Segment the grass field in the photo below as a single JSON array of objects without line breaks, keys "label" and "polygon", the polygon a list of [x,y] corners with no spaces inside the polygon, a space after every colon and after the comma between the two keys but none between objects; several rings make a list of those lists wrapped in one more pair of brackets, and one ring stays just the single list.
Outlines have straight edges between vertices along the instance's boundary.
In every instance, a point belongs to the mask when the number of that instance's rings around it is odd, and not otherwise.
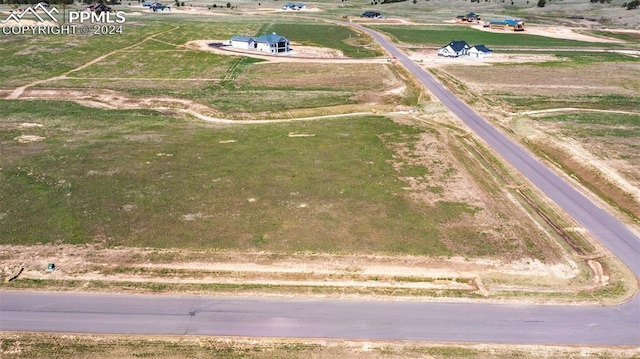
[{"label": "grass field", "polygon": [[[611,114],[607,113],[569,113],[537,117],[536,121],[544,128],[548,128],[569,138],[576,139],[587,146],[592,154],[606,163],[615,163],[619,174],[628,179],[633,183],[640,181],[640,172],[636,169],[640,168],[640,145],[637,140],[640,135],[640,115]],[[580,161],[543,146],[539,146],[551,157],[585,184],[595,193],[638,223],[640,216],[640,203],[637,199],[606,180],[606,177],[589,168],[589,164]]]},{"label": "grass field", "polygon": [[130,46],[142,40],[149,35],[172,28],[165,24],[148,24],[141,26],[134,24],[128,24],[126,32],[121,36],[111,36],[103,38],[98,41],[91,36],[70,38],[66,37],[40,37],[36,36],[26,37],[4,36],[0,38],[0,45],[4,49],[0,54],[0,76],[3,80],[1,87],[24,85],[36,80],[40,80],[59,75],[107,53]]},{"label": "grass field", "polygon": [[567,114],[552,116],[540,117],[540,121],[553,122],[559,125],[566,131],[581,137],[607,137],[630,138],[640,138],[640,115],[634,115],[614,114],[600,113],[577,113],[573,114]]},{"label": "grass field", "polygon": [[[23,101],[3,101],[2,111],[0,193],[0,243],[83,243],[102,242],[108,245],[244,249],[261,249],[273,251],[314,251],[338,253],[367,253],[378,252],[426,255],[512,256],[517,254],[537,257],[540,250],[531,244],[527,234],[521,238],[503,238],[503,234],[479,233],[473,219],[482,210],[463,202],[437,202],[433,205],[417,202],[404,195],[406,183],[398,178],[427,174],[431,169],[409,163],[392,165],[395,146],[415,142],[422,130],[413,126],[399,125],[382,117],[371,116],[316,122],[263,125],[251,127],[221,127],[182,121],[147,111],[107,111],[90,109],[69,103],[32,101],[27,108]],[[17,143],[13,138],[26,133],[47,137],[45,141],[26,144]],[[531,232],[509,222],[500,224],[500,231]],[[22,129],[17,125],[24,122],[41,123],[42,128]],[[313,137],[288,137],[289,133],[313,134]],[[455,176],[457,169],[444,176]]]},{"label": "grass field", "polygon": [[637,71],[638,66],[632,57],[616,54],[576,52],[571,54],[559,52],[558,57],[567,57],[568,61],[537,64],[502,64],[490,66],[496,70],[488,71],[483,67],[469,66],[447,66],[443,70],[474,90],[479,95],[488,100],[500,103],[514,111],[539,110],[553,108],[571,107],[640,112],[638,92],[640,88],[640,82],[628,76]]},{"label": "grass field", "polygon": [[371,27],[377,30],[390,34],[396,41],[414,46],[442,46],[453,40],[463,40],[472,45],[479,44],[483,44],[493,48],[507,47],[510,48],[546,48],[550,49],[557,48],[590,47],[610,47],[615,46],[609,43],[595,43],[538,36],[524,33],[515,33],[511,32],[499,33],[487,32],[463,26],[385,26],[380,25]]},{"label": "grass field", "polygon": [[266,33],[275,32],[281,34],[288,34],[290,40],[305,45],[317,46],[331,48],[335,48],[343,52],[346,56],[356,58],[375,57],[385,55],[376,43],[369,37],[359,33],[350,28],[342,26],[331,25],[316,22],[310,23],[269,23],[264,25],[261,29],[261,33]]},{"label": "grass field", "polygon": [[[0,40],[9,50],[0,55],[0,76],[8,78],[3,86],[18,86],[60,75],[82,65],[86,66],[68,74],[65,78],[41,83],[38,88],[64,88],[109,89],[144,98],[155,97],[185,98],[209,105],[226,117],[244,119],[290,117],[295,110],[308,115],[330,113],[333,106],[353,106],[351,112],[368,111],[372,107],[358,108],[360,104],[415,104],[415,96],[401,101],[397,95],[383,95],[387,91],[403,85],[397,73],[386,64],[368,65],[346,64],[332,67],[320,65],[316,67],[290,63],[287,69],[267,65],[253,66],[264,61],[246,57],[226,56],[185,47],[189,41],[200,40],[223,41],[236,34],[252,35],[277,31],[307,45],[334,48],[349,56],[358,57],[377,56],[381,54],[380,50],[370,45],[371,39],[345,27],[302,19],[292,23],[290,19],[256,18],[246,22],[241,16],[227,16],[223,21],[211,21],[201,17],[186,18],[182,14],[169,18],[177,21],[159,21],[153,18],[131,17],[124,30],[125,35],[97,38],[89,36],[74,38],[71,42],[61,39],[30,38],[25,41],[4,37]],[[371,71],[386,75],[382,77],[366,76]],[[90,64],[88,62],[106,54],[105,58]],[[267,85],[260,79],[273,78]],[[306,82],[291,82],[292,77]]]},{"label": "grass field", "polygon": [[[220,56],[183,46],[191,40],[224,40],[235,34],[251,35],[278,31],[300,45],[330,47],[354,58],[380,56],[371,40],[343,27],[302,19],[260,15],[236,16],[229,11],[224,18],[191,16],[187,14],[131,17],[123,36],[62,38],[0,38],[0,74],[2,90],[62,74],[108,53],[115,53],[64,78],[38,85],[38,89],[78,88],[90,95],[109,89],[141,99],[166,96],[209,105],[221,117],[240,119],[291,118],[328,113],[366,111],[372,114],[302,122],[224,125],[199,121],[169,110],[102,110],[58,100],[0,100],[0,243],[11,258],[17,245],[47,244],[46,248],[61,248],[64,242],[75,248],[104,249],[143,247],[158,251],[158,265],[172,263],[193,264],[195,252],[265,253],[291,262],[291,254],[407,255],[426,260],[428,255],[468,262],[520,263],[528,271],[542,273],[517,280],[477,270],[455,278],[432,277],[428,280],[458,281],[479,288],[437,290],[296,285],[242,283],[244,275],[234,268],[227,283],[214,282],[226,275],[197,268],[196,278],[215,277],[210,283],[169,282],[192,277],[188,270],[143,267],[153,262],[141,259],[97,260],[95,275],[147,275],[161,280],[136,282],[82,279],[32,279],[28,275],[3,285],[5,289],[98,291],[246,295],[330,296],[339,293],[357,296],[421,296],[502,299],[524,298],[530,303],[556,297],[598,300],[626,297],[634,285],[621,281],[618,269],[602,259],[608,283],[591,290],[595,278],[581,258],[577,259],[580,275],[560,280],[547,269],[574,259],[571,240],[581,239],[586,259],[597,251],[573,224],[540,198],[483,146],[443,113],[415,114],[411,117],[373,115],[405,105],[428,110],[421,92],[392,64],[277,64],[254,59]],[[507,358],[535,356],[553,358],[635,358],[638,350],[555,348],[415,345],[411,343],[336,343],[277,340],[262,342],[208,338],[155,338],[3,333],[0,337],[0,356],[9,358],[66,357],[373,358]],[[565,52],[557,55],[570,61],[445,70],[491,102],[504,106],[503,112],[569,106],[635,111],[639,109],[634,59],[620,54]],[[539,118],[540,125],[606,148],[630,165],[632,177],[640,167],[638,115],[563,114]],[[495,47],[579,48],[613,46],[516,34],[492,34],[461,27],[437,26],[378,26],[409,46],[441,46],[453,38]],[[433,8],[433,0],[421,14],[408,2],[383,7],[393,13],[426,18],[469,8],[466,2],[456,2],[454,10]],[[369,4],[317,4],[332,10],[320,15],[335,18],[345,10],[356,13]],[[323,280],[324,273],[274,274],[275,279]],[[424,281],[416,276],[363,277],[361,281]],[[568,234],[567,242],[550,243],[561,236],[539,217],[541,212]],[[488,286],[514,287],[490,298],[481,293],[481,279]],[[528,14],[523,7],[509,11],[493,2],[492,13]],[[28,257],[27,272],[40,267],[44,254]],[[93,271],[81,257],[71,258],[79,263],[78,276]],[[348,266],[342,279],[354,280],[359,269]],[[41,136],[42,141],[18,142],[23,135]],[[161,247],[179,251],[180,255],[162,257]],[[611,202],[636,211],[614,196]],[[553,161],[556,152],[541,152]],[[477,84],[497,85],[488,91]],[[255,1],[240,4],[256,8]],[[572,172],[580,180],[585,173]]]}]

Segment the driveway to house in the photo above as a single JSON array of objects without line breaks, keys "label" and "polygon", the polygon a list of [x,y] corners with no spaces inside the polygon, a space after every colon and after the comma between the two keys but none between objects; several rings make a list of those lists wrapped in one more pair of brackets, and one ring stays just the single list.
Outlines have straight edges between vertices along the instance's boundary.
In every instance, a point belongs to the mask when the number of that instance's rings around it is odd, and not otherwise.
[{"label": "driveway to house", "polygon": [[[462,342],[528,343],[590,345],[640,345],[640,299],[638,295],[626,303],[613,307],[468,303],[423,303],[332,300],[304,300],[186,296],[154,296],[95,294],[10,292],[0,292],[0,330],[99,333],[206,335],[327,338],[374,340],[412,340]],[[500,155],[565,210],[625,263],[640,278],[640,239],[622,223],[589,200],[561,178],[479,116],[381,35],[355,24],[348,24],[370,34],[473,131]]]}]

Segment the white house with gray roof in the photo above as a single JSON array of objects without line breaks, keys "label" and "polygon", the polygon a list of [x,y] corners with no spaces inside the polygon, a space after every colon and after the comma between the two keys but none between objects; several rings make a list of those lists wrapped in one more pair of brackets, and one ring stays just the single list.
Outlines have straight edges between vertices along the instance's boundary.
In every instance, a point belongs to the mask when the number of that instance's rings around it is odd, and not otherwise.
[{"label": "white house with gray roof", "polygon": [[472,47],[468,45],[465,41],[451,41],[450,43],[440,48],[437,52],[438,56],[452,57],[457,58],[457,57],[474,58],[482,58],[487,57],[492,55],[492,51],[484,45],[476,45]]},{"label": "white house with gray roof", "polygon": [[283,36],[274,33],[255,37],[241,36],[237,35],[232,37],[230,42],[232,47],[245,50],[255,50],[275,54],[282,53],[286,53],[290,51],[290,41]]},{"label": "white house with gray roof", "polygon": [[468,56],[474,58],[482,58],[487,57],[492,55],[492,50],[491,50],[484,45],[475,45],[468,50]]}]

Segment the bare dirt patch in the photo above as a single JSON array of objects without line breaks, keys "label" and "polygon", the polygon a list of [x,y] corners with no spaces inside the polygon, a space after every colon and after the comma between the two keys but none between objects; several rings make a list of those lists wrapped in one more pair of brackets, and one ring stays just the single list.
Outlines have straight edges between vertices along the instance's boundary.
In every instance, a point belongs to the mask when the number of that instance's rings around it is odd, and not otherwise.
[{"label": "bare dirt patch", "polygon": [[[589,266],[594,273],[593,281],[575,281],[583,270],[575,263],[547,265],[535,260],[525,259],[509,262],[500,260],[429,257],[368,255],[284,254],[264,252],[248,252],[169,250],[133,248],[102,248],[98,246],[48,245],[30,246],[0,246],[0,267],[4,278],[19,267],[24,269],[18,279],[118,283],[154,283],[170,285],[203,284],[265,285],[282,287],[281,295],[298,296],[286,290],[292,286],[313,288],[328,287],[333,289],[318,295],[324,297],[349,297],[349,288],[389,291],[388,299],[399,299],[414,291],[455,290],[490,298],[500,298],[501,290],[547,291],[594,290],[606,285],[608,280],[597,260],[589,260]],[[501,285],[482,285],[482,277],[494,284],[499,277]],[[525,298],[519,300],[544,303],[547,299]],[[47,271],[47,263],[55,263],[55,271]],[[371,297],[384,300],[385,296],[372,292]],[[414,299],[421,299],[420,295],[408,295]],[[369,297],[361,292],[358,296]]]},{"label": "bare dirt patch", "polygon": [[256,359],[290,358],[337,359],[341,358],[362,359],[425,358],[442,359],[464,358],[468,359],[511,358],[565,359],[578,358],[587,359],[606,358],[629,359],[636,358],[640,353],[639,348],[599,347],[568,347],[541,345],[470,344],[430,343],[411,341],[380,341],[272,338],[169,336],[134,336],[87,334],[70,334],[5,332],[0,335],[0,355],[18,359],[49,357],[61,352],[70,357],[93,359],[107,356],[120,358],[147,357],[173,358],[177,359],[209,357],[248,357]]},{"label": "bare dirt patch", "polygon": [[413,51],[405,49],[410,58],[426,68],[449,66],[457,66],[461,67],[476,66],[489,66],[495,64],[515,64],[538,63],[542,63],[550,61],[561,61],[563,60],[551,54],[533,54],[519,53],[509,54],[495,53],[488,57],[482,58],[461,57],[455,58],[442,57],[437,55],[437,50],[429,49],[420,49]]},{"label": "bare dirt patch", "polygon": [[43,127],[43,125],[38,123],[20,123],[19,126],[19,128],[39,128]]},{"label": "bare dirt patch", "polygon": [[16,136],[15,140],[20,143],[26,143],[42,141],[46,139],[45,137],[34,135],[22,135],[17,137]]},{"label": "bare dirt patch", "polygon": [[[590,141],[578,140],[569,136],[560,134],[552,125],[537,125],[538,129],[550,135],[527,136],[527,139],[531,145],[537,148],[546,155],[548,160],[555,164],[558,168],[574,174],[569,179],[579,184],[586,184],[597,189],[615,203],[623,207],[637,218],[640,214],[640,192],[637,185],[640,180],[637,164],[637,155],[632,155],[630,159],[620,159],[620,150],[628,151],[629,147],[625,139],[613,141],[596,138]],[[623,221],[629,221],[628,216],[622,216]]]},{"label": "bare dirt patch", "polygon": [[[219,114],[216,110],[210,107],[191,100],[161,97],[134,97],[123,94],[116,91],[108,90],[62,89],[50,89],[28,88],[22,94],[21,99],[27,100],[36,99],[41,99],[64,100],[76,102],[84,106],[102,109],[155,109],[160,110],[187,109],[205,114],[215,115]],[[171,114],[177,114],[177,112]]]},{"label": "bare dirt patch", "polygon": [[488,71],[468,66],[447,66],[445,70],[480,94],[495,92],[529,96],[536,95],[561,95],[565,96],[585,94],[617,94],[633,96],[637,94],[637,82],[629,80],[629,74],[638,71],[639,67],[634,63],[607,63],[606,67],[600,64],[586,64],[578,67],[572,66],[564,66],[542,67],[526,64],[494,67],[495,71]]},{"label": "bare dirt patch", "polygon": [[218,54],[227,55],[245,56],[267,60],[271,62],[309,62],[332,63],[385,63],[389,61],[387,58],[375,58],[355,59],[344,56],[341,51],[333,49],[317,47],[296,45],[295,43],[291,44],[293,50],[287,53],[271,55],[263,52],[239,49],[228,46],[222,46],[223,40],[195,40],[190,41],[185,44],[187,48],[213,52]]}]

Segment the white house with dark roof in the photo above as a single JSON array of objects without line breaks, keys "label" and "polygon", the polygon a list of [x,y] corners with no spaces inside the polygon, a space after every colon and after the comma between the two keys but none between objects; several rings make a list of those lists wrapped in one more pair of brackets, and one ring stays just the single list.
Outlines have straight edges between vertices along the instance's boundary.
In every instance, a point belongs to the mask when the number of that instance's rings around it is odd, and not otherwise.
[{"label": "white house with dark roof", "polygon": [[453,57],[458,57],[467,55],[470,47],[465,41],[451,41],[450,43],[440,48],[437,52],[438,56]]},{"label": "white house with dark roof", "polygon": [[482,58],[487,57],[492,55],[492,51],[484,45],[476,45],[472,47],[468,45],[465,41],[451,41],[450,43],[440,48],[437,52],[438,56],[442,56],[455,58],[459,57],[476,58]]},{"label": "white house with dark roof", "polygon": [[290,51],[290,41],[283,36],[274,33],[255,37],[241,36],[237,35],[232,37],[230,42],[232,47],[245,50],[254,50],[276,54],[279,53],[285,53]]}]

